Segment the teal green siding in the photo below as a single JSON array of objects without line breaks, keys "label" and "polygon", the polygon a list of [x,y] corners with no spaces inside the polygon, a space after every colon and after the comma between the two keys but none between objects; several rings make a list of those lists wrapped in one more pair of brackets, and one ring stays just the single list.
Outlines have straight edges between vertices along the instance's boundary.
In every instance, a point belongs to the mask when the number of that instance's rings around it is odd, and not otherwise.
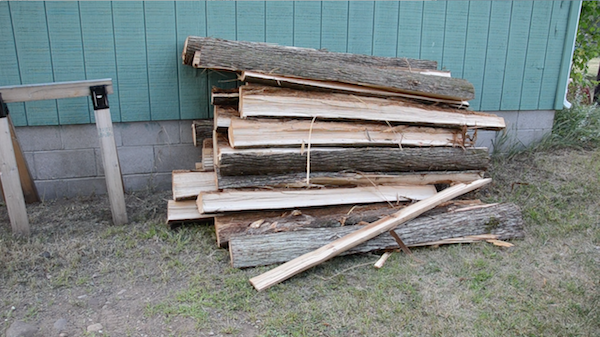
[{"label": "teal green siding", "polygon": [[[110,96],[112,118],[115,122],[204,118],[213,116],[209,98],[211,86],[233,87],[237,84],[234,73],[199,70],[181,64],[181,53],[185,37],[194,35],[326,49],[331,51],[437,60],[440,69],[451,70],[453,77],[465,78],[474,84],[477,93],[470,108],[483,111],[552,109],[561,108],[579,6],[579,1],[257,1],[103,2],[99,1],[63,2],[32,2],[2,1],[0,5],[0,85],[12,85],[103,78],[112,77],[116,93]],[[51,125],[88,123],[94,120],[89,98],[71,99],[9,104],[15,125]]]}]

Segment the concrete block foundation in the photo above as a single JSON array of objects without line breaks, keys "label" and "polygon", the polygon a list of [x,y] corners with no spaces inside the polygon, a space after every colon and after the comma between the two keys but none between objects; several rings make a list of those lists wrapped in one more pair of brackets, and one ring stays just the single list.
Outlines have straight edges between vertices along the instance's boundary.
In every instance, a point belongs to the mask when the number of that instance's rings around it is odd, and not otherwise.
[{"label": "concrete block foundation", "polygon": [[[96,128],[94,124],[79,125],[22,127],[16,128],[18,138],[41,197],[47,199],[81,196],[106,193],[106,187]],[[171,171],[178,169],[195,169],[195,163],[201,160],[201,148],[193,146],[191,120],[175,121],[115,123],[114,129],[125,189],[129,192],[149,189],[166,190],[171,188]],[[555,112],[549,110],[537,111],[500,111],[494,113],[505,118],[507,124],[504,147],[525,147],[538,141],[545,135],[551,132]],[[501,132],[477,131],[477,146],[489,147],[491,152],[499,143]]]}]

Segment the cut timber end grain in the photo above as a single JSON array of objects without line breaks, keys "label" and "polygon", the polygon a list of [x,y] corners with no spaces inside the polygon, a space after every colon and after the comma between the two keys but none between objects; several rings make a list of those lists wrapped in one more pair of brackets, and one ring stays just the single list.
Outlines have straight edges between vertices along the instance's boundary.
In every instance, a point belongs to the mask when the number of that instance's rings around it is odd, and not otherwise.
[{"label": "cut timber end grain", "polygon": [[[471,242],[478,240],[488,240],[492,237],[503,240],[524,237],[523,224],[521,213],[518,207],[513,204],[497,204],[492,207],[474,208],[468,211],[457,213],[443,213],[419,217],[397,227],[394,231],[408,247],[415,247],[429,245]],[[241,268],[285,262],[312,251],[330,243],[336,238],[345,236],[361,229],[363,226],[346,226],[342,227],[316,228],[306,228],[299,230],[257,235],[245,235],[235,234],[230,237],[230,256],[234,267]],[[341,255],[362,253],[399,248],[397,242],[386,232],[347,251]],[[494,222],[494,226],[490,226],[490,222]]]},{"label": "cut timber end grain", "polygon": [[203,169],[206,171],[213,171],[214,169],[214,154],[213,149],[214,147],[212,138],[205,138],[202,144],[202,161]]},{"label": "cut timber end grain", "polygon": [[348,189],[343,188],[337,189],[286,190],[272,191],[229,191],[201,193],[197,200],[198,208],[201,213],[211,213],[248,210],[278,209],[332,205],[354,204],[383,202],[387,201],[391,202],[411,200],[421,200],[437,193],[434,186],[424,185],[422,186],[382,186],[360,187]]},{"label": "cut timber end grain", "polygon": [[236,117],[239,118],[239,113],[237,107],[233,107],[215,106],[214,109],[214,121],[215,129],[225,129],[230,127],[231,120]]},{"label": "cut timber end grain", "polygon": [[[484,171],[459,171],[455,172],[443,171],[438,172],[430,171],[421,171],[421,172],[359,173],[333,172],[310,172],[310,184],[329,186],[344,186],[348,187],[355,186],[392,185],[421,185],[448,184],[458,182],[467,183],[484,177]],[[306,187],[306,173],[273,174],[265,175],[224,176],[217,172],[218,182],[218,189],[228,189],[262,187],[278,187],[283,188]]]},{"label": "cut timber end grain", "polygon": [[205,219],[209,219],[215,217],[215,215],[208,215],[200,214],[197,209],[195,200],[190,200],[180,201],[168,200],[168,208],[167,223],[185,221]]},{"label": "cut timber end grain", "polygon": [[[355,84],[433,97],[460,100],[469,100],[474,98],[474,87],[467,80],[425,75],[394,67],[369,65],[369,61],[382,59],[396,62],[403,59],[377,58],[370,56],[314,51],[306,52],[307,49],[272,46],[265,44],[223,40],[195,37],[188,37],[188,43],[184,63],[189,64],[187,60],[192,57],[193,67],[237,71],[249,70],[263,73]],[[191,56],[193,50],[195,57]]]},{"label": "cut timber end grain", "polygon": [[294,89],[305,90],[332,92],[349,94],[372,97],[388,98],[391,97],[411,99],[429,103],[440,103],[461,109],[465,109],[469,107],[469,103],[465,101],[435,98],[411,94],[395,92],[352,84],[314,80],[265,74],[248,71],[244,71],[240,77],[240,81],[272,86],[277,86]]},{"label": "cut timber end grain", "polygon": [[473,145],[471,140],[464,136],[461,130],[456,129],[421,127],[415,127],[403,125],[393,126],[384,123],[330,122],[299,120],[242,119],[238,117],[232,117],[228,133],[231,147],[236,148],[297,146],[309,143],[313,146],[447,146],[469,147]]},{"label": "cut timber end grain", "polygon": [[200,192],[208,192],[217,190],[216,179],[216,174],[212,172],[176,171],[173,171],[172,176],[172,186],[173,198],[177,201],[188,199],[195,199]]},{"label": "cut timber end grain", "polygon": [[358,245],[375,237],[380,234],[393,229],[398,225],[411,220],[442,203],[450,200],[481,187],[491,182],[491,179],[483,179],[467,184],[458,184],[442,191],[428,198],[413,204],[389,216],[365,226],[358,230],[309,253],[303,255],[265,273],[250,279],[250,283],[259,291],[266,289],[310,268],[330,259]]},{"label": "cut timber end grain", "polygon": [[239,111],[241,117],[255,117],[259,116],[272,117],[294,117],[332,119],[369,120],[405,123],[417,125],[436,126],[467,127],[494,130],[499,130],[505,128],[504,119],[495,115],[471,112],[457,109],[445,109],[398,99],[388,99],[369,97],[360,97],[352,95],[332,93],[312,92],[281,88],[248,85],[240,87],[240,102]]}]

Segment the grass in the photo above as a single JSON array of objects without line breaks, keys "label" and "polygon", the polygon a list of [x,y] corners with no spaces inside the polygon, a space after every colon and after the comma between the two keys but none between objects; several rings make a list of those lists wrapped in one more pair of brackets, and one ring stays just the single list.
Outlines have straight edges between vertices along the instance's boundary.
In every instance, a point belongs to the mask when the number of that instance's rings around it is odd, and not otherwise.
[{"label": "grass", "polygon": [[[556,336],[597,336],[600,328],[600,157],[597,107],[578,107],[557,113],[554,135],[537,146],[494,156],[490,172],[494,183],[471,196],[490,202],[513,202],[521,207],[526,225],[526,237],[507,249],[484,243],[413,249],[414,258],[394,253],[381,270],[371,266],[379,257],[373,254],[340,257],[318,266],[266,291],[257,293],[247,280],[271,268],[265,267],[240,270],[229,267],[227,250],[216,248],[214,230],[207,225],[187,225],[172,231],[163,225],[166,194],[129,195],[127,201],[134,223],[112,227],[106,201],[101,198],[49,203],[28,208],[32,224],[41,224],[30,239],[12,239],[5,213],[0,213],[0,221],[6,224],[0,231],[0,323],[6,328],[15,318],[37,323],[50,336],[53,321],[62,315],[74,326],[68,335],[79,335],[91,321],[102,323],[107,334],[115,336],[140,334],[174,336],[204,335],[243,336]],[[98,306],[92,300],[103,299]]]}]

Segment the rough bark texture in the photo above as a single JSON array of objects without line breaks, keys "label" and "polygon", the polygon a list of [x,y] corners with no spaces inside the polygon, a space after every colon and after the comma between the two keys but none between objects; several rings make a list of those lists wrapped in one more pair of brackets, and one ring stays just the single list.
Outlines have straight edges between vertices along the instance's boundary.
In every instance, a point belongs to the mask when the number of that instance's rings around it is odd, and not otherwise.
[{"label": "rough bark texture", "polygon": [[[379,203],[379,204],[337,206],[315,208],[308,208],[292,210],[244,212],[225,214],[215,219],[215,229],[218,245],[224,248],[228,244],[230,237],[234,235],[255,235],[304,230],[312,228],[323,228],[349,226],[373,222],[393,213],[406,206],[406,203],[396,204]],[[459,201],[451,201],[425,213],[426,217],[466,207],[481,205],[481,200],[461,200]]]},{"label": "rough bark texture", "polygon": [[[498,235],[498,239],[503,240],[523,237],[523,223],[521,213],[517,206],[513,204],[499,204],[486,207],[480,207],[469,210],[449,212],[431,216],[423,215],[400,226],[394,230],[408,247],[420,245],[424,243],[473,235],[490,234]],[[273,264],[288,261],[319,248],[339,238],[347,235],[361,228],[363,226],[343,226],[345,227],[317,228],[260,235],[232,235],[229,242],[231,261],[233,266],[239,268]],[[388,233],[384,233],[341,254],[342,255],[361,253],[373,251],[399,248],[393,237]]]},{"label": "rough bark texture", "polygon": [[[380,148],[367,147],[363,148],[312,148],[310,152],[311,172],[396,172],[419,171],[449,171],[486,170],[489,163],[489,154],[486,148],[474,148],[468,149],[439,147],[435,148]],[[253,149],[233,150],[230,147],[228,151],[220,151],[218,167],[221,175],[249,175],[282,174],[306,172],[306,152],[302,153],[300,149]]]},{"label": "rough bark texture", "polygon": [[388,89],[395,91],[419,94],[434,97],[448,98],[460,100],[469,100],[474,98],[474,86],[464,79],[459,79],[425,75],[386,65],[378,66],[383,58],[376,58],[376,62],[371,61],[373,57],[348,54],[325,52],[295,48],[275,46],[265,44],[222,40],[210,38],[189,36],[187,40],[183,58],[185,64],[190,64],[194,58],[189,57],[199,51],[200,55],[193,67],[238,71],[250,70],[263,73],[356,84]]},{"label": "rough bark texture", "polygon": [[[463,171],[461,172],[420,172],[416,173],[398,172],[387,172],[389,173],[376,172],[368,174],[337,172],[311,172],[310,177],[310,183],[315,185],[332,186],[366,186],[392,184],[448,184],[454,182],[468,182],[483,178],[483,171]],[[262,187],[301,187],[306,186],[306,173],[300,173],[261,175],[229,176],[221,175],[217,169],[218,189],[228,189]]]},{"label": "rough bark texture", "polygon": [[212,137],[212,131],[214,127],[212,120],[195,120],[192,122],[193,136],[193,141],[195,146],[203,144],[203,139],[207,139]]},{"label": "rough bark texture", "polygon": [[252,42],[236,41],[230,41],[205,37],[189,36],[186,41],[182,55],[184,65],[192,65],[193,58],[196,51],[204,51],[210,48],[225,48],[229,47],[239,51],[246,51],[240,57],[245,56],[249,53],[252,55],[264,55],[263,61],[268,67],[269,57],[274,56],[282,58],[303,58],[325,60],[340,60],[347,63],[380,68],[408,68],[429,69],[433,70],[437,69],[437,61],[400,58],[395,58],[371,56],[356,54],[338,53],[308,48],[281,46],[270,44]]},{"label": "rough bark texture", "polygon": [[211,88],[211,104],[218,106],[237,106],[239,102],[239,92],[238,88],[226,89],[215,87]]}]

